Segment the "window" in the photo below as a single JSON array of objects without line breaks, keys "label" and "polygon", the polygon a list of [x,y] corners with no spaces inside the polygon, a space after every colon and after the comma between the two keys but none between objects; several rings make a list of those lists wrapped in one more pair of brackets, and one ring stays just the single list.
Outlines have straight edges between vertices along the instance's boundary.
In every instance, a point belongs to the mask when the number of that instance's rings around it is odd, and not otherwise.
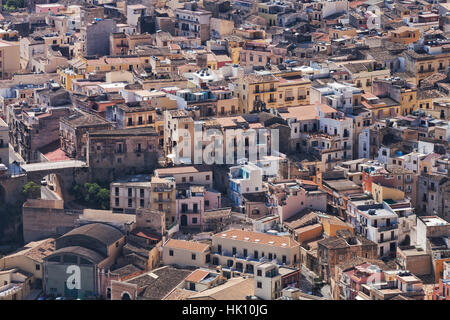
[{"label": "window", "polygon": [[196,254],[192,254],[192,257],[191,255],[192,260],[196,260]]},{"label": "window", "polygon": [[261,270],[257,270],[257,276],[262,276],[262,271]]},{"label": "window", "polygon": [[38,264],[35,265],[35,270],[38,271],[40,270],[40,265]]},{"label": "window", "polygon": [[261,282],[257,282],[257,288],[262,288],[262,283]]},{"label": "window", "polygon": [[210,179],[210,175],[206,175],[206,180],[209,181]]},{"label": "window", "polygon": [[169,250],[169,256],[174,256],[174,254],[173,250]]}]

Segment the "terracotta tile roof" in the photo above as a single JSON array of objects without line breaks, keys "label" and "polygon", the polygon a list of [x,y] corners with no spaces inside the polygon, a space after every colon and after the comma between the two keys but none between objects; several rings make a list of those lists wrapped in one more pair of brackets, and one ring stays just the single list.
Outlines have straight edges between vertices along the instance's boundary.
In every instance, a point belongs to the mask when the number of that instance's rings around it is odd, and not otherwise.
[{"label": "terracotta tile roof", "polygon": [[232,278],[223,284],[207,290],[197,293],[189,298],[188,300],[192,299],[196,299],[209,298],[216,300],[245,300],[248,295],[254,295],[254,282],[255,282],[253,278]]},{"label": "terracotta tile roof", "polygon": [[269,245],[284,248],[292,248],[298,246],[300,244],[288,236],[280,236],[257,232],[242,230],[235,229],[231,229],[214,235],[215,238],[222,238],[231,239],[237,241],[243,241],[262,244],[263,245]]},{"label": "terracotta tile roof", "polygon": [[179,240],[173,239],[169,239],[164,246],[165,247],[188,250],[191,251],[202,252],[206,251],[209,247],[209,245],[208,244],[192,241]]},{"label": "terracotta tile roof", "polygon": [[33,260],[37,262],[42,262],[45,257],[49,255],[55,251],[55,238],[50,238],[42,240],[28,243],[23,247],[19,249],[14,253],[7,257],[21,256],[22,255],[28,257]]},{"label": "terracotta tile roof", "polygon": [[207,276],[210,272],[205,270],[198,269],[194,271],[184,280],[191,282],[197,283],[199,282]]}]

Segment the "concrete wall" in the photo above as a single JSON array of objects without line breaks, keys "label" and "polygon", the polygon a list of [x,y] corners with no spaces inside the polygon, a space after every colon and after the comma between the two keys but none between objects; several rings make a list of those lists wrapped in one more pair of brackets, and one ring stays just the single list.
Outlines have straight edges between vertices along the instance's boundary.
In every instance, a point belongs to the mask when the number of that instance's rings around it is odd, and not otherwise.
[{"label": "concrete wall", "polygon": [[75,226],[75,221],[79,218],[79,213],[63,210],[63,201],[59,200],[28,200],[24,205],[22,210],[23,232],[24,241],[27,243],[31,241],[39,240],[50,236],[61,235],[70,230]]}]

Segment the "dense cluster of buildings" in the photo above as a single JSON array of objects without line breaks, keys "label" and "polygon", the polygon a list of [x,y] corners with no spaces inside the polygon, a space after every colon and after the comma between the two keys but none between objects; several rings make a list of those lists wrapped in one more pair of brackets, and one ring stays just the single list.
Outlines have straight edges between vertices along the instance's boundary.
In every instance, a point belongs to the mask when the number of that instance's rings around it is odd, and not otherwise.
[{"label": "dense cluster of buildings", "polygon": [[[167,300],[324,300],[450,300],[450,4],[443,1],[253,0],[153,1],[56,1],[26,0],[25,9],[4,8],[0,15],[0,205],[21,208],[20,218],[1,217],[0,243],[11,245],[13,250],[0,252],[0,300],[45,299]],[[40,186],[40,197],[23,191],[33,182]],[[11,235],[19,234],[24,243],[8,244]],[[93,207],[93,196],[106,203]],[[94,182],[106,188],[97,191]]]}]

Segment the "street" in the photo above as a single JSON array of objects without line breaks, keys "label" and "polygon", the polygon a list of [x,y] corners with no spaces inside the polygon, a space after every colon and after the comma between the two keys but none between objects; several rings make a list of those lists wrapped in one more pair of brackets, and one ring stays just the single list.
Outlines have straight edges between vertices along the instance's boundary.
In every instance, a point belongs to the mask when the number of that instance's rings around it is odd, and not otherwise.
[{"label": "street", "polygon": [[41,197],[42,199],[55,200],[61,200],[61,199],[56,193],[51,190],[50,190],[48,186],[41,186]]}]

